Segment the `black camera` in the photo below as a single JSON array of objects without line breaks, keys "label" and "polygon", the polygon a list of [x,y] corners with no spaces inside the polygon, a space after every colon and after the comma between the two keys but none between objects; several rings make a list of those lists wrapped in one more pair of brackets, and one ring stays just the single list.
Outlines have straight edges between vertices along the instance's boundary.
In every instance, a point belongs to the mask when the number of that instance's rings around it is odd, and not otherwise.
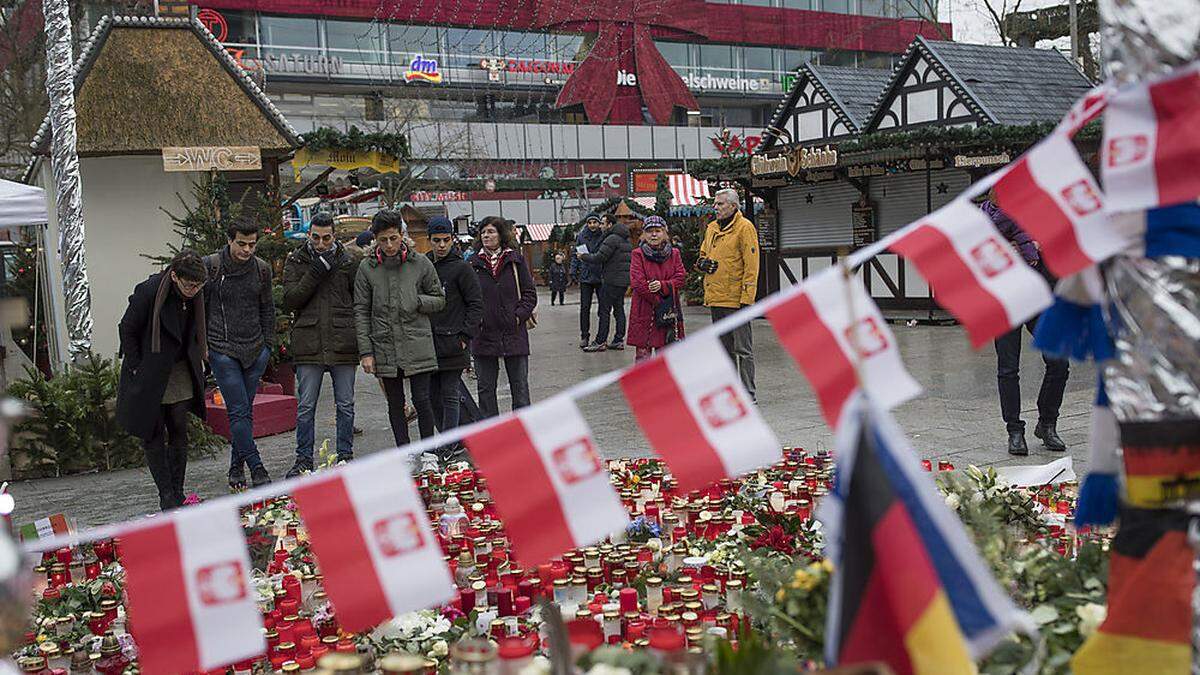
[{"label": "black camera", "polygon": [[718,267],[718,262],[712,259],[705,257],[699,257],[695,264],[695,268],[706,274],[712,274],[716,272]]}]

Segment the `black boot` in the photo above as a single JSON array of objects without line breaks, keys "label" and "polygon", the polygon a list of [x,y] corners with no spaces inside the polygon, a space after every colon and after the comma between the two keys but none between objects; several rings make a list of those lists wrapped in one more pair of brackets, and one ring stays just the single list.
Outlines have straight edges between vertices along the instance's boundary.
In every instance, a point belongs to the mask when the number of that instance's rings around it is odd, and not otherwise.
[{"label": "black boot", "polygon": [[312,461],[298,458],[291,469],[287,473],[285,477],[290,479],[299,476],[303,473],[310,473],[314,470]]},{"label": "black boot", "polygon": [[1008,453],[1012,455],[1021,456],[1028,456],[1028,449],[1023,430],[1009,432],[1008,447]]},{"label": "black boot", "polygon": [[1048,450],[1056,452],[1062,452],[1066,451],[1066,445],[1056,431],[1056,423],[1051,422],[1047,423],[1040,422],[1036,425],[1033,433],[1035,437],[1042,440],[1044,447]]},{"label": "black boot", "polygon": [[228,479],[231,492],[237,492],[245,490],[247,487],[244,464],[240,463],[235,467],[233,467],[229,470]]},{"label": "black boot", "polygon": [[251,469],[251,482],[253,487],[257,487],[271,483],[271,479],[264,465],[260,465]]}]

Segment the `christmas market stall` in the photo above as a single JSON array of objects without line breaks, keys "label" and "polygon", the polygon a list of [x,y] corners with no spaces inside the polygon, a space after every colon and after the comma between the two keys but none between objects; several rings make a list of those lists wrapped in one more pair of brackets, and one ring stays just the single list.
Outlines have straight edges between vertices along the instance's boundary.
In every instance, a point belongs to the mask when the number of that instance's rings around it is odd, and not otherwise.
[{"label": "christmas market stall", "polygon": [[[277,192],[277,168],[301,142],[299,136],[257,86],[198,20],[143,17],[104,17],[81,50],[74,72],[79,160],[83,189],[84,247],[94,328],[91,348],[106,357],[117,352],[117,326],[132,288],[158,268],[151,256],[166,255],[177,240],[168,211],[179,211],[181,199],[191,196],[196,179],[220,175],[228,183],[231,202],[249,205]],[[48,187],[54,184],[50,158],[51,124],[48,116],[34,139],[36,155],[26,173],[26,182]],[[54,291],[52,354],[58,364],[68,357],[61,279],[55,277],[49,285]],[[51,203],[48,241],[59,241],[56,210]],[[53,259],[46,267],[53,275],[59,264]],[[53,199],[55,190],[46,189],[48,201]]]},{"label": "christmas market stall", "polygon": [[[800,67],[793,88],[781,103],[759,147],[737,180],[764,198],[768,205],[757,224],[778,247],[778,260],[769,260],[778,270],[768,291],[789,286],[835,263],[849,251],[858,249],[949,203],[972,182],[1010,162],[1045,135],[1091,84],[1065,57],[1054,51],[933,41],[917,37],[885,82],[879,71],[810,65]],[[889,252],[878,256],[867,265],[864,283],[881,307],[892,309],[932,309],[930,288],[910,263]],[[1075,137],[1086,160],[1092,163],[1098,135],[1089,126]]]}]

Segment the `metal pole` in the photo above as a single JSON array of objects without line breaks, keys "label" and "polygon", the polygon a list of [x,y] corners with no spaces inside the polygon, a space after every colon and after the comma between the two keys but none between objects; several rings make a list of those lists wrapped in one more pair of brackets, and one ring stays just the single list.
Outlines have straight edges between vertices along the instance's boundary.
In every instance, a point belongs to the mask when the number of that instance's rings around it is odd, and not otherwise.
[{"label": "metal pole", "polygon": [[43,0],[47,61],[46,83],[52,134],[51,163],[56,194],[57,225],[59,232],[59,256],[62,264],[65,314],[69,337],[69,352],[72,359],[78,359],[90,352],[93,326],[91,308],[90,288],[86,266],[85,234],[82,204],[82,189],[77,144],[70,15],[67,0]]},{"label": "metal pole", "polygon": [[1069,0],[1068,6],[1069,10],[1070,46],[1070,55],[1072,64],[1078,66],[1079,64],[1079,45],[1078,22],[1077,0]]}]

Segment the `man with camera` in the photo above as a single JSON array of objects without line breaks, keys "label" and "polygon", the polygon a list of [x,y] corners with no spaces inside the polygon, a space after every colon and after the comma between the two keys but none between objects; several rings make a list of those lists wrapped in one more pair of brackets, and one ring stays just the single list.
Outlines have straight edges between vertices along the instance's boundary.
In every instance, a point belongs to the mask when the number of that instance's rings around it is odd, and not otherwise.
[{"label": "man with camera", "polygon": [[[721,189],[714,196],[714,204],[718,217],[708,225],[695,267],[704,273],[704,304],[709,307],[713,321],[717,322],[740,309],[755,303],[759,265],[758,238],[754,225],[740,213],[740,202],[737,192],[732,189]],[[743,383],[751,397],[756,398],[751,324],[747,322],[721,335],[721,342],[733,360]]]}]

